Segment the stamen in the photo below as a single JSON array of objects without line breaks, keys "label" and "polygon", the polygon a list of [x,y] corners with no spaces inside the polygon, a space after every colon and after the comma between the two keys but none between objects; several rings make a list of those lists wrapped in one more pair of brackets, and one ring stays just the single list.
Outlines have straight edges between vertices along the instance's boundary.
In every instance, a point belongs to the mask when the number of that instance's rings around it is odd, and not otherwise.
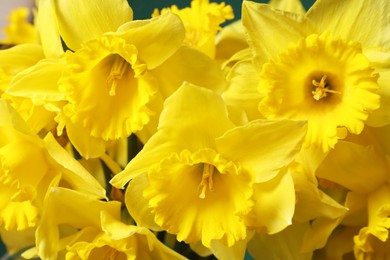
[{"label": "stamen", "polygon": [[117,87],[120,80],[126,71],[129,69],[130,65],[127,61],[120,56],[119,55],[115,55],[114,59],[109,76],[107,78],[107,85],[109,88],[109,95],[111,96],[115,96]]},{"label": "stamen", "polygon": [[213,180],[214,166],[210,164],[205,163],[203,166],[203,173],[201,182],[199,185],[198,190],[200,190],[199,198],[204,199],[206,195],[205,195],[207,187],[212,193],[213,189]]},{"label": "stamen", "polygon": [[313,92],[312,90],[313,98],[318,101],[319,100],[326,97],[328,92],[329,93],[340,94],[342,93],[339,91],[331,90],[326,87],[327,85],[326,81],[327,75],[323,75],[319,83],[315,80],[312,81],[312,83],[316,88]]}]

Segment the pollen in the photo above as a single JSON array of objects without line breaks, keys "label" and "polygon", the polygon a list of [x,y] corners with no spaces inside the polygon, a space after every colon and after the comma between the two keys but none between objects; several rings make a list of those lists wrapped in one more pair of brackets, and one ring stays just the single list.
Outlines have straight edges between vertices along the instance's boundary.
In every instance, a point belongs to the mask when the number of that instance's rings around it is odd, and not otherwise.
[{"label": "pollen", "polygon": [[111,68],[110,74],[107,78],[107,86],[109,89],[109,94],[110,96],[114,96],[116,95],[116,91],[119,83],[126,71],[128,71],[131,67],[131,65],[124,59],[119,55],[115,54],[114,55],[113,62]]},{"label": "pollen", "polygon": [[315,80],[312,80],[312,84],[317,88],[313,91],[312,90],[313,98],[318,101],[323,98],[327,97],[328,93],[341,94],[341,92],[339,91],[332,90],[328,88],[328,85],[326,81],[327,77],[327,75],[323,75],[319,83]]},{"label": "pollen", "polygon": [[206,193],[207,187],[212,193],[213,189],[213,176],[215,167],[213,165],[205,163],[203,166],[203,171],[201,183],[199,185],[198,190],[200,191],[199,198],[203,199],[206,197]]}]

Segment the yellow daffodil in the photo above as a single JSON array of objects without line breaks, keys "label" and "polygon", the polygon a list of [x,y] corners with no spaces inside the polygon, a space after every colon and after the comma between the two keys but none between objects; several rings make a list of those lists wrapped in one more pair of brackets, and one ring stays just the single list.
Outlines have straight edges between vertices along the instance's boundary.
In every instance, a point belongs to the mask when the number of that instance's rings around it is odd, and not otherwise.
[{"label": "yellow daffodil", "polygon": [[[106,202],[97,200],[82,193],[59,187],[51,189],[45,199],[44,212],[37,231],[37,246],[25,252],[22,256],[29,258],[38,256],[44,259],[58,259],[58,257],[62,257],[66,259],[136,259],[140,258],[145,259],[186,259],[161,243],[151,231],[145,228],[125,224],[121,221],[120,212],[121,203],[114,201]],[[61,227],[67,226],[68,233],[61,233]]]},{"label": "yellow daffodil", "polygon": [[[39,6],[39,11],[34,13],[34,28],[36,36],[39,40],[34,40],[35,44],[20,44],[12,48],[6,50],[0,51],[0,74],[4,75],[0,84],[1,90],[5,92],[1,97],[5,99],[10,100],[12,105],[21,115],[33,132],[38,133],[43,137],[56,126],[54,119],[59,110],[60,104],[56,101],[63,100],[63,94],[58,91],[57,82],[61,74],[64,63],[60,58],[64,53],[58,33],[58,40],[49,42],[40,40],[48,38],[47,35],[51,35],[53,30],[48,30],[49,26],[43,27],[39,27],[46,22],[46,25],[54,25],[55,23],[43,19],[45,13],[48,13],[50,2],[42,0]],[[26,36],[28,34],[19,32],[19,34]]]},{"label": "yellow daffodil", "polygon": [[13,44],[13,45],[25,43],[38,43],[38,35],[36,27],[32,23],[28,21],[28,17],[30,14],[30,9],[22,7],[16,9],[12,11],[9,17],[10,24],[6,26],[3,30],[6,36],[5,39],[0,40],[0,43],[5,44]]},{"label": "yellow daffodil", "polygon": [[[61,59],[47,59],[43,58],[35,64],[18,72],[18,73],[14,75],[6,88],[2,98],[10,100],[12,105],[21,115],[33,132],[39,134],[43,137],[50,131],[54,129],[57,124],[54,119],[64,104],[64,94],[58,91],[57,82],[61,74],[64,67],[64,61]],[[15,56],[23,54],[15,50]]]},{"label": "yellow daffodil", "polygon": [[169,12],[177,14],[183,22],[186,31],[185,36],[184,43],[189,46],[193,47],[205,53],[212,58],[215,58],[216,46],[215,38],[217,33],[221,28],[220,25],[226,21],[234,18],[232,7],[223,2],[221,3],[209,2],[209,0],[191,0],[191,6],[186,8],[180,9],[175,5],[169,8],[165,8],[160,11],[156,9],[154,10],[153,17]]},{"label": "yellow daffodil", "polygon": [[[248,43],[245,36],[245,31],[241,19],[224,27],[217,36],[217,54],[216,58],[223,60],[223,70],[227,73],[228,86],[223,95],[224,100],[228,105],[230,117],[237,123],[241,121],[243,123],[260,118],[259,117],[258,105],[265,93],[259,93],[256,87],[259,81],[259,76],[253,63],[252,52],[248,47]],[[291,0],[277,0],[270,1],[269,5],[280,10],[292,12],[299,14],[305,14],[303,6],[299,0],[289,1]]]},{"label": "yellow daffodil", "polygon": [[[369,11],[378,8],[370,2],[360,0],[358,5],[347,1],[339,6],[339,1],[326,1],[318,0],[305,15],[293,14],[278,11],[273,9],[268,5],[245,1],[243,7],[243,24],[247,31],[249,43],[254,54],[254,60],[260,77],[259,90],[264,96],[260,102],[259,110],[266,118],[273,119],[281,118],[302,119],[308,120],[308,132],[305,142],[306,146],[312,145],[321,147],[325,152],[334,147],[338,140],[345,137],[347,133],[360,134],[371,111],[378,109],[380,105],[379,96],[376,92],[378,88],[378,75],[374,70],[369,56],[365,56],[365,50],[386,43],[386,38],[381,30],[371,30],[375,24],[380,28],[388,23],[385,8],[381,9],[381,13],[377,15],[370,15]],[[385,6],[385,1],[381,1],[381,5]]]},{"label": "yellow daffodil", "polygon": [[275,233],[290,225],[295,203],[292,177],[281,169],[291,162],[297,152],[306,130],[305,122],[295,121],[280,121],[270,122],[261,120],[236,128],[227,116],[226,106],[218,95],[206,89],[184,83],[166,102],[160,120],[158,131],[146,144],[143,149],[128,165],[125,170],[114,177],[110,182],[117,187],[122,187],[132,178],[126,192],[126,205],[137,223],[155,229],[163,229],[176,235],[179,241],[183,240],[190,243],[199,241],[213,251],[218,251],[219,246],[225,245],[232,250],[242,250],[238,242],[246,239],[248,228],[262,232]]},{"label": "yellow daffodil", "polygon": [[0,126],[1,135],[0,140],[0,153],[1,165],[0,172],[1,192],[0,199],[1,203],[0,212],[0,224],[6,231],[13,230],[22,231],[36,226],[41,214],[43,199],[49,187],[59,185],[65,185],[86,193],[89,196],[96,198],[105,198],[105,191],[92,176],[65,151],[50,134],[43,140],[32,134],[19,115],[3,100],[0,101],[0,113],[1,115]]},{"label": "yellow daffodil", "polygon": [[[184,29],[181,21],[175,14],[168,13],[151,20],[129,22],[132,18],[132,12],[126,1],[118,1],[118,6],[111,2],[85,4],[79,0],[71,5],[62,0],[53,6],[57,13],[58,30],[66,45],[75,52],[66,52],[66,68],[59,82],[59,89],[65,96],[66,104],[57,118],[59,135],[65,126],[67,135],[80,154],[87,158],[100,156],[104,151],[106,142],[127,137],[134,132],[145,142],[156,130],[157,120],[164,99],[186,80],[220,91],[224,85],[224,77],[217,65],[200,52],[187,47],[181,47],[184,36]],[[107,8],[116,21],[107,20],[105,16],[98,19],[106,10]],[[75,15],[74,9],[88,10],[88,17]],[[95,18],[90,12],[97,13]],[[201,72],[204,77],[197,77]],[[189,64],[187,60],[194,61]]]}]

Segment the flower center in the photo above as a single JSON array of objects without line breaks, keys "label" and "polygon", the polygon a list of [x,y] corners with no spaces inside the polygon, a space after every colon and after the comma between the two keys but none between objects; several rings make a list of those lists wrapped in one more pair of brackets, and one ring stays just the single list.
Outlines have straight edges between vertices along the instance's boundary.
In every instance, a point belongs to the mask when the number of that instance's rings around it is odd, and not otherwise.
[{"label": "flower center", "polygon": [[369,113],[379,107],[379,95],[375,93],[378,88],[377,75],[372,67],[370,62],[364,54],[359,43],[347,41],[340,39],[334,39],[330,33],[324,33],[320,35],[313,34],[301,39],[295,44],[291,45],[268,62],[263,65],[258,88],[263,97],[259,104],[259,110],[265,118],[272,119],[290,118],[291,119],[308,120],[308,132],[305,139],[305,146],[313,145],[322,147],[324,151],[334,147],[339,139],[345,138],[347,131],[358,135],[362,130]]},{"label": "flower center", "polygon": [[313,98],[318,101],[323,98],[327,97],[328,93],[341,94],[341,93],[342,92],[329,89],[329,87],[326,81],[327,75],[323,75],[319,83],[315,80],[312,80],[312,84],[317,88],[313,91],[312,90]]},{"label": "flower center", "polygon": [[201,183],[199,185],[198,190],[200,191],[199,198],[203,199],[206,197],[206,193],[207,187],[211,193],[212,191],[213,193],[213,176],[215,167],[213,165],[206,163],[204,164],[203,165],[203,170]]},{"label": "flower center", "polygon": [[127,70],[128,71],[131,67],[131,65],[124,59],[119,55],[114,53],[113,58],[113,62],[111,68],[110,74],[107,78],[107,86],[109,89],[109,95],[111,96],[115,96],[116,94],[116,90],[119,83],[119,82]]}]

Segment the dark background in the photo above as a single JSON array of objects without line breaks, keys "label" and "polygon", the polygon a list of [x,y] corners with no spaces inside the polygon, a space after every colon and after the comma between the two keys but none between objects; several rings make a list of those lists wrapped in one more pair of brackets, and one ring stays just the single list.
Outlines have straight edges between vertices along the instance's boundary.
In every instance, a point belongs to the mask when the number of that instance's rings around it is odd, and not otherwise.
[{"label": "dark background", "polygon": [[[134,14],[134,19],[145,19],[150,18],[153,12],[154,8],[160,9],[165,7],[169,7],[174,4],[181,8],[185,7],[190,5],[191,0],[128,0],[129,3],[133,10]],[[242,0],[227,0],[223,1],[217,0],[210,0],[210,2],[224,2],[228,4],[232,5],[235,15],[235,19],[240,19],[241,15],[241,8]],[[4,257],[5,251],[4,245],[2,244],[0,239],[0,260],[5,260],[10,258]],[[305,8],[308,9],[316,0],[301,0]],[[263,3],[267,3],[269,0],[253,0],[256,2]]]},{"label": "dark background", "polygon": [[[181,8],[185,7],[190,5],[191,0],[132,0],[128,0],[128,1],[134,12],[134,19],[143,19],[150,18],[154,8],[160,9],[164,7],[168,7],[174,4]],[[242,0],[227,0],[223,1],[219,0],[210,0],[210,2],[224,2],[232,6],[234,10],[236,20],[239,19],[241,15],[241,10]],[[308,9],[316,0],[301,0],[305,8]],[[252,0],[252,1],[262,3],[266,3],[270,0]]]}]

